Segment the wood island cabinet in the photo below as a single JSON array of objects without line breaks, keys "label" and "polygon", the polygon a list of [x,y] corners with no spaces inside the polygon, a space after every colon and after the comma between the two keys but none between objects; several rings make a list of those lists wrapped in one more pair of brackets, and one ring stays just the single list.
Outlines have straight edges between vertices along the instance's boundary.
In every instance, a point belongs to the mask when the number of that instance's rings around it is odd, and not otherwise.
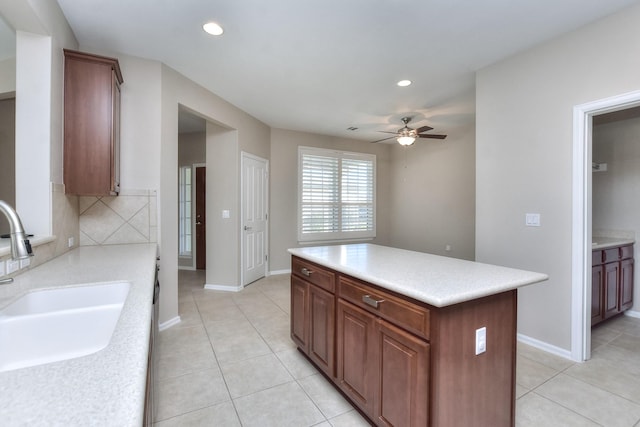
[{"label": "wood island cabinet", "polygon": [[625,245],[606,249],[599,249],[592,251],[592,299],[591,310],[592,326],[619,314],[633,306],[633,292],[634,272],[633,245]]},{"label": "wood island cabinet", "polygon": [[64,86],[64,176],[65,190],[67,194],[100,196],[118,194],[120,187],[120,89],[123,79],[117,59],[80,52],[65,49]]},{"label": "wood island cabinet", "polygon": [[291,299],[292,303],[291,318],[291,337],[300,349],[319,367],[328,375],[332,377],[335,375],[334,369],[335,363],[334,351],[335,311],[335,275],[310,263],[300,260],[295,260],[292,270],[297,273],[291,277]]},{"label": "wood island cabinet", "polygon": [[[291,337],[298,347],[373,424],[380,426],[435,426],[442,427],[468,425],[514,426],[515,421],[516,294],[514,290],[444,307],[436,307],[297,257],[293,255],[291,283]],[[475,355],[475,330],[481,327],[487,327],[487,347],[484,353]],[[320,295],[314,304],[314,292]]]}]

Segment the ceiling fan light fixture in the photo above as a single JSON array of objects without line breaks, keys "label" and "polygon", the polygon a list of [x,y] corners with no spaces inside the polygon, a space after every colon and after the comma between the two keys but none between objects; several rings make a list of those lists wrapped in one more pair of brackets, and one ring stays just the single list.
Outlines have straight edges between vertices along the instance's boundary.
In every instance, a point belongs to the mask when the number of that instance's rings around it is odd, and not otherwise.
[{"label": "ceiling fan light fixture", "polygon": [[404,136],[398,136],[397,138],[397,142],[402,145],[404,146],[408,146],[412,145],[415,141],[416,138],[412,136],[406,136],[402,135]]},{"label": "ceiling fan light fixture", "polygon": [[209,34],[212,35],[217,36],[222,35],[224,31],[222,27],[218,24],[214,22],[208,22],[203,25],[203,30]]},{"label": "ceiling fan light fixture", "polygon": [[404,87],[408,86],[412,84],[412,81],[410,80],[404,79],[406,80],[401,80],[397,82],[397,86]]}]

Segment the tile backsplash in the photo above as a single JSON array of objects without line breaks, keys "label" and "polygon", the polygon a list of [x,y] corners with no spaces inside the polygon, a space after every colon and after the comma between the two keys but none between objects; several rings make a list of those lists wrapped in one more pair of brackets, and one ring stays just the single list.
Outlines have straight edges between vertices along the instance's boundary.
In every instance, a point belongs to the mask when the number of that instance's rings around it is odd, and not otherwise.
[{"label": "tile backsplash", "polygon": [[123,189],[118,196],[89,197],[85,196],[79,197],[79,210],[80,246],[141,243],[157,242],[157,190],[127,190]]}]

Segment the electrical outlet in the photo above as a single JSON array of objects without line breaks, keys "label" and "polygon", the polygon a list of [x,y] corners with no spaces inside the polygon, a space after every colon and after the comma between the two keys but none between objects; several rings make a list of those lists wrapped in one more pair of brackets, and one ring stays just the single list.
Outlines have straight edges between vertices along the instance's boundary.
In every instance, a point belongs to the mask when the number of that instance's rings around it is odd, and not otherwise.
[{"label": "electrical outlet", "polygon": [[475,353],[477,355],[486,352],[486,327],[483,327],[476,330]]},{"label": "electrical outlet", "polygon": [[30,264],[31,260],[30,258],[27,258],[19,260],[19,265],[20,269],[22,269],[28,267]]},{"label": "electrical outlet", "polygon": [[74,237],[69,237],[68,240],[68,248],[70,248],[74,246],[75,242],[75,241]]},{"label": "electrical outlet", "polygon": [[6,268],[7,274],[10,274],[20,269],[20,262],[17,260],[7,260],[6,263]]}]

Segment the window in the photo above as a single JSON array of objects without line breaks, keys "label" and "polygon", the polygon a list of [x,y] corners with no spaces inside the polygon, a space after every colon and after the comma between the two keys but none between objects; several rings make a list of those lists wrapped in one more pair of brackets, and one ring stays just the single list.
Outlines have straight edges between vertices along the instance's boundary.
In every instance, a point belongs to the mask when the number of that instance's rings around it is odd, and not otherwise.
[{"label": "window", "polygon": [[179,168],[179,256],[183,256],[188,257],[192,255],[192,166],[183,166]]},{"label": "window", "polygon": [[376,159],[375,155],[352,153],[305,147],[299,147],[299,216],[298,241],[318,241],[374,238],[376,234],[375,219],[375,175]]}]

